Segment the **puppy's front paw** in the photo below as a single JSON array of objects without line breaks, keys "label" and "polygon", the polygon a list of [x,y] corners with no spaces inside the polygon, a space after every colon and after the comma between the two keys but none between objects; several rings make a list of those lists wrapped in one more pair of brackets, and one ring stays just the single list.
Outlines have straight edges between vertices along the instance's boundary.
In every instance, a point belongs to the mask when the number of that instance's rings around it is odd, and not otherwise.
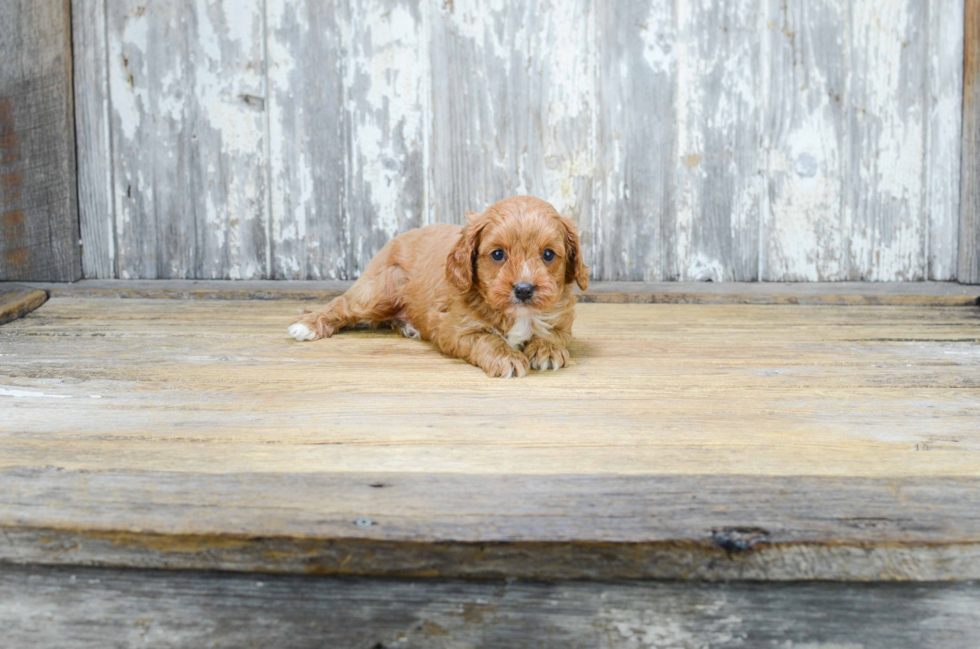
[{"label": "puppy's front paw", "polygon": [[548,341],[540,339],[534,339],[525,346],[524,353],[528,360],[530,367],[536,370],[556,370],[568,364],[569,360],[569,353],[566,349]]},{"label": "puppy's front paw", "polygon": [[527,374],[528,368],[528,361],[524,356],[516,352],[504,355],[488,359],[483,366],[488,376],[495,378],[522,378]]}]

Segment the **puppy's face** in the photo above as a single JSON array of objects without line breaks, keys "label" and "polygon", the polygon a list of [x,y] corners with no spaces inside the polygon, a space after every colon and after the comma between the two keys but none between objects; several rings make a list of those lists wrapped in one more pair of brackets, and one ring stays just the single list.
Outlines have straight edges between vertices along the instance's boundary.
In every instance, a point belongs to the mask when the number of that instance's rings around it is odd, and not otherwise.
[{"label": "puppy's face", "polygon": [[549,203],[530,197],[516,197],[496,203],[481,215],[471,215],[458,244],[448,260],[447,274],[451,282],[463,292],[476,288],[489,306],[511,315],[526,310],[549,310],[555,306],[568,283],[576,281],[583,290],[588,286],[588,270],[582,261],[576,228],[570,221],[560,216]]}]

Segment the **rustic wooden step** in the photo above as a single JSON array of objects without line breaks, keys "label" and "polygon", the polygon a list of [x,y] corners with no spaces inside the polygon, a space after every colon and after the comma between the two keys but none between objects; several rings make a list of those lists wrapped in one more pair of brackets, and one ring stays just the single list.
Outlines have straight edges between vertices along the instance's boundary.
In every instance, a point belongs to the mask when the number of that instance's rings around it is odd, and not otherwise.
[{"label": "rustic wooden step", "polygon": [[513,381],[490,380],[475,368],[387,331],[358,331],[303,345],[285,337],[285,326],[304,303],[285,300],[160,300],[65,296],[52,289],[53,297],[35,312],[0,329],[0,532],[0,562],[414,577],[622,578],[812,580],[967,580],[980,578],[980,309],[969,306],[873,306],[610,304],[580,304],[570,367]]}]

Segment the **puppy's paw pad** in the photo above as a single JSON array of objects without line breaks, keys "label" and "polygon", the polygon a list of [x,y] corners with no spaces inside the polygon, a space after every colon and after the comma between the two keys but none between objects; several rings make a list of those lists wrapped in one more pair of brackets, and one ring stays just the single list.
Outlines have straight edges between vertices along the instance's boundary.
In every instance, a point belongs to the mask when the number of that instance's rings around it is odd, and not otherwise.
[{"label": "puppy's paw pad", "polygon": [[288,332],[289,334],[298,341],[307,341],[316,340],[318,337],[317,333],[305,325],[299,322],[289,325]]}]

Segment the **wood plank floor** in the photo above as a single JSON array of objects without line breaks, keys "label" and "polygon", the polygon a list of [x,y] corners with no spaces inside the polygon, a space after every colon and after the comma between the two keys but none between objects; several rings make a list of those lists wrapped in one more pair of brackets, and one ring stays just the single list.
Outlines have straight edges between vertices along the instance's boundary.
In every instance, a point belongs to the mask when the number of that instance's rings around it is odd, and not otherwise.
[{"label": "wood plank floor", "polygon": [[980,311],[976,307],[611,304],[579,304],[570,367],[517,380],[490,380],[480,370],[388,331],[348,331],[323,342],[299,343],[286,338],[285,326],[304,303],[287,301],[167,300],[54,297],[30,315],[0,328],[0,526],[0,559],[31,562],[409,575],[832,579],[949,579],[980,578]]}]

